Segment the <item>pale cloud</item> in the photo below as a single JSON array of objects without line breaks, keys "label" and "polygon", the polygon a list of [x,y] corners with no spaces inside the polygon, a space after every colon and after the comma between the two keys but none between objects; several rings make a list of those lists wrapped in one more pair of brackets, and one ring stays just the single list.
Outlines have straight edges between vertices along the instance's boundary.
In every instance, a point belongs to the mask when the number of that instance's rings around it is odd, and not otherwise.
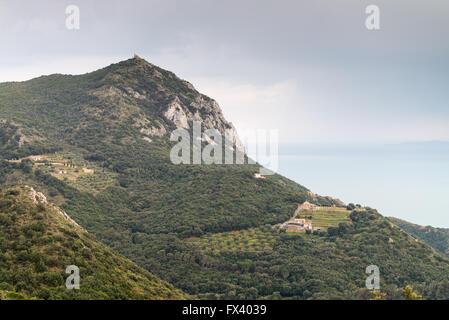
[{"label": "pale cloud", "polygon": [[253,83],[236,83],[230,80],[207,78],[197,78],[192,81],[198,90],[216,99],[221,106],[226,117],[240,130],[251,128],[272,129],[278,129],[283,142],[287,143],[334,142],[338,143],[369,142],[399,142],[437,140],[449,140],[449,123],[447,119],[413,114],[389,114],[384,112],[376,116],[362,113],[354,114],[351,109],[345,109],[337,107],[331,108],[335,104],[326,94],[318,95],[310,94],[306,91],[294,80],[286,80],[281,82],[264,85]]},{"label": "pale cloud", "polygon": [[25,81],[44,75],[57,74],[68,74],[79,75],[97,70],[111,64],[131,57],[119,56],[67,56],[67,57],[56,59],[31,59],[22,63],[2,67],[0,74],[0,82],[19,81]]},{"label": "pale cloud", "polygon": [[[223,110],[225,117],[235,125],[237,130],[254,129],[279,129],[281,141],[286,143],[341,142],[388,142],[442,140],[449,140],[449,122],[447,117],[436,117],[431,114],[401,113],[393,113],[375,108],[376,98],[372,99],[366,108],[354,108],[344,104],[352,98],[354,102],[359,101],[355,94],[348,97],[348,93],[333,91],[332,82],[336,88],[339,75],[331,71],[327,72],[321,69],[303,68],[300,79],[287,79],[271,83],[266,80],[262,84],[258,81],[249,82],[239,79],[223,77],[195,77],[195,70],[191,70],[188,55],[173,53],[162,59],[156,56],[155,60],[163,63],[164,67],[172,61],[176,69],[201,92],[217,100]],[[56,59],[31,59],[24,64],[3,66],[0,75],[0,82],[26,80],[40,76],[56,73],[67,74],[83,74],[132,57],[122,55],[110,56],[72,56]],[[322,92],[310,86],[310,82],[324,82],[326,78],[328,91]]]},{"label": "pale cloud", "polygon": [[280,82],[263,85],[254,83],[239,83],[224,79],[198,78],[191,80],[199,91],[217,100],[223,110],[225,116],[236,126],[237,130],[254,129],[279,129],[281,135],[286,126],[292,125],[299,125],[302,121],[308,117],[307,110],[301,98],[297,83],[293,80],[287,80]]}]

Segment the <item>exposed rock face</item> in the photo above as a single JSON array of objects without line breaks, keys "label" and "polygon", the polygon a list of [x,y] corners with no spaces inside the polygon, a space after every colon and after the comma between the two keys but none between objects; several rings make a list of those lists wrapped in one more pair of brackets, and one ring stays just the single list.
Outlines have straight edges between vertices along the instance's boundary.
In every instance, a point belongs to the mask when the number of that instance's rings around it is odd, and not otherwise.
[{"label": "exposed rock face", "polygon": [[154,127],[146,128],[144,127],[140,129],[140,132],[148,136],[158,136],[160,137],[166,134],[166,130],[163,126],[159,128]]},{"label": "exposed rock face", "polygon": [[[186,107],[181,104],[179,98],[176,97],[173,103],[170,104],[164,114],[166,118],[174,123],[177,128],[190,129],[189,123],[196,121],[201,122],[203,130],[212,129],[218,130],[224,138],[227,132],[230,138],[230,140],[237,148],[237,150],[244,151],[244,147],[239,138],[236,130],[232,123],[228,122],[223,115],[220,107],[216,101],[198,93],[198,95],[194,101],[190,103],[189,107]],[[190,87],[193,88],[193,87],[190,83]]]},{"label": "exposed rock face", "polygon": [[146,96],[145,95],[133,90],[133,89],[128,87],[127,89],[126,87],[127,92],[133,97],[137,99],[144,100],[142,99],[146,99]]},{"label": "exposed rock face", "polygon": [[192,118],[198,121],[202,121],[204,128],[215,128],[221,132],[225,129],[230,128],[228,123],[223,116],[220,108],[218,104],[215,100],[209,99],[201,95],[196,97],[196,99],[189,105],[196,111]]},{"label": "exposed rock face", "polygon": [[18,140],[19,147],[22,147],[26,142],[30,142],[29,141],[24,135],[20,135],[19,142]]},{"label": "exposed rock face", "polygon": [[169,104],[167,109],[164,113],[164,115],[167,119],[175,124],[177,128],[189,129],[188,119],[183,107],[182,106],[178,97],[177,96],[173,102]]},{"label": "exposed rock face", "polygon": [[[120,88],[121,92],[120,96],[117,91],[101,93],[102,96],[115,94],[115,97],[123,97],[122,105],[127,105],[131,113],[132,109],[129,105],[139,106],[144,110],[152,109],[152,114],[142,114],[134,118],[135,125],[144,136],[149,138],[166,136],[170,133],[167,124],[173,124],[175,128],[190,129],[194,120],[201,122],[203,130],[212,129],[218,130],[224,138],[227,129],[230,133],[232,142],[242,151],[243,147],[232,123],[228,122],[223,115],[220,107],[216,101],[198,92],[190,82],[178,78],[175,74],[158,67],[137,56],[131,59],[109,67],[110,71],[104,78],[110,86]],[[126,82],[126,87],[121,86]]]},{"label": "exposed rock face", "polygon": [[25,143],[29,143],[30,139],[26,136],[23,134],[22,129],[13,122],[12,121],[8,121],[5,119],[0,119],[0,126],[4,127],[4,126],[8,129],[10,129],[10,134],[7,143],[3,143],[3,146],[8,144],[10,143],[14,143],[17,141],[19,148],[23,146]]},{"label": "exposed rock face", "polygon": [[48,204],[47,199],[42,193],[38,192],[33,188],[28,186],[26,186],[29,190],[29,196],[33,203],[37,204],[40,202],[47,204]]},{"label": "exposed rock face", "polygon": [[[47,200],[46,196],[42,193],[41,192],[37,192],[34,188],[27,186],[24,187],[28,189],[28,193],[30,198],[33,202],[35,204],[44,203],[48,205],[50,205]],[[74,220],[63,211],[57,207],[53,205],[51,205],[55,211],[65,219],[78,226],[79,226]]]}]

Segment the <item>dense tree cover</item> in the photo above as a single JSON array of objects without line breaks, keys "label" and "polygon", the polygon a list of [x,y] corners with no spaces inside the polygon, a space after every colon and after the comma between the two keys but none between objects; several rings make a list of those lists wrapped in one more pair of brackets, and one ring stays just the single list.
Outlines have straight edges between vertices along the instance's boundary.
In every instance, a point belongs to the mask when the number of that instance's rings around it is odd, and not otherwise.
[{"label": "dense tree cover", "polygon": [[50,143],[51,144],[45,144],[38,141],[31,143],[25,143],[28,142],[21,132],[20,128],[10,122],[0,119],[0,153],[4,158],[11,159],[18,158],[32,154],[41,154],[46,153],[53,152],[58,150],[58,148]]},{"label": "dense tree cover", "polygon": [[222,252],[218,254],[206,253],[178,238],[176,234],[162,235],[135,234],[131,239],[127,237],[119,238],[120,234],[112,233],[104,240],[117,250],[135,258],[138,263],[155,272],[164,274],[164,278],[179,287],[201,298],[216,299],[286,298],[291,299],[368,299],[370,295],[365,286],[365,268],[372,264],[379,266],[381,275],[381,289],[388,294],[388,299],[403,299],[402,290],[410,283],[428,298],[443,299],[449,296],[448,269],[449,261],[441,256],[434,254],[430,248],[424,244],[413,241],[410,236],[391,224],[374,210],[369,209],[365,211],[355,212],[351,215],[353,222],[350,227],[338,228],[335,235],[320,236],[306,235],[282,235],[272,249],[261,252]]},{"label": "dense tree cover", "polygon": [[[183,293],[104,246],[91,235],[59,214],[56,208],[42,201],[35,203],[30,197],[30,187],[18,189],[0,190],[0,290],[2,299],[23,299],[31,297],[42,299],[177,299],[186,297]],[[70,265],[75,265],[80,268],[81,286],[79,290],[68,290],[65,286],[65,268]]]},{"label": "dense tree cover", "polygon": [[399,219],[390,217],[389,219],[405,231],[415,236],[423,241],[427,243],[436,250],[441,253],[449,257],[449,229],[440,228],[436,228],[429,226],[425,227],[410,223],[406,221]]},{"label": "dense tree cover", "polygon": [[[264,179],[255,179],[253,174],[259,171],[259,165],[173,165],[169,159],[171,144],[167,135],[153,138],[151,143],[144,140],[136,122],[146,119],[153,124],[160,123],[169,132],[175,126],[162,115],[164,109],[176,96],[187,109],[200,94],[171,73],[141,61],[129,60],[83,76],[53,75],[22,83],[0,84],[0,117],[19,127],[29,141],[0,156],[0,185],[11,186],[28,184],[43,192],[81,225],[110,247],[176,287],[200,298],[285,298],[292,299],[369,298],[369,293],[364,287],[365,267],[376,263],[381,269],[383,290],[388,291],[390,298],[401,298],[404,286],[409,283],[427,298],[448,298],[448,260],[432,252],[429,247],[413,240],[374,211],[352,206],[351,222],[329,229],[326,236],[311,235],[297,236],[281,235],[273,248],[262,252],[238,252],[206,253],[189,241],[190,237],[277,224],[291,217],[298,204],[306,200],[322,206],[341,205],[337,200],[314,195],[307,189],[279,175],[268,176]],[[12,163],[5,160],[15,157],[36,154],[38,146],[69,151],[116,174],[116,181],[106,189],[96,194],[82,191],[41,171],[28,162]],[[146,92],[146,99],[140,99],[128,94],[130,88],[135,92]]]},{"label": "dense tree cover", "polygon": [[38,299],[35,297],[30,297],[20,293],[18,293],[14,291],[8,291],[0,290],[0,300],[31,300]]}]

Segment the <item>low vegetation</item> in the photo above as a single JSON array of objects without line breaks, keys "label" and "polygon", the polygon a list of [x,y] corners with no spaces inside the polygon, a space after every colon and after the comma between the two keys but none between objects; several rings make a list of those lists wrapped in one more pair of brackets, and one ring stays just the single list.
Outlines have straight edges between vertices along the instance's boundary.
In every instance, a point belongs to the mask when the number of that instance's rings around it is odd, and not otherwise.
[{"label": "low vegetation", "polygon": [[400,227],[405,231],[427,243],[437,251],[449,257],[449,229],[441,228],[437,228],[429,226],[422,226],[410,223],[406,221],[391,217],[388,219]]},{"label": "low vegetation", "polygon": [[[91,235],[62,215],[57,208],[34,196],[34,191],[28,187],[0,191],[0,287],[2,299],[26,299],[31,296],[40,299],[177,299],[186,297],[183,293],[101,244]],[[75,265],[80,268],[81,286],[79,290],[68,290],[65,286],[65,268],[70,265]]]}]

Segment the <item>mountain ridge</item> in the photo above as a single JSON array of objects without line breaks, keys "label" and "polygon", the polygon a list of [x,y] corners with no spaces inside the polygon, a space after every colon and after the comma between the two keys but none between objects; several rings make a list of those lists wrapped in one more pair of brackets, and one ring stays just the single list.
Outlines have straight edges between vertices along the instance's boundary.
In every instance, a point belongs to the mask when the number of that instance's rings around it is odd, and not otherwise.
[{"label": "mountain ridge", "polygon": [[[32,188],[27,186],[19,188],[0,190],[0,220],[1,240],[0,289],[9,291],[6,297],[19,298],[23,295],[28,298],[49,299],[177,299],[188,298],[183,293],[121,256],[99,243],[63,211],[47,202],[46,197]],[[68,290],[65,285],[65,268],[70,265],[76,265],[80,270],[80,290]],[[11,294],[15,292],[19,295]]]},{"label": "mountain ridge", "polygon": [[422,226],[417,224],[411,223],[402,219],[392,217],[388,217],[388,219],[395,223],[405,231],[425,242],[435,249],[436,251],[449,257],[449,229],[445,228],[438,228],[430,226]]}]

